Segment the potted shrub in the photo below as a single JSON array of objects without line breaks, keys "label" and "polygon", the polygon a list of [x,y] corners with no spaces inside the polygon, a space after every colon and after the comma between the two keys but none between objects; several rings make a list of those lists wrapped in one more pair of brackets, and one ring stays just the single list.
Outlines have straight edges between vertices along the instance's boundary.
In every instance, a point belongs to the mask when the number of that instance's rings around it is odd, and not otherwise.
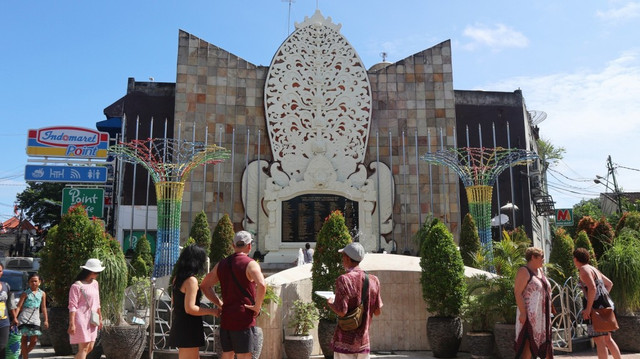
[{"label": "potted shrub", "polygon": [[206,213],[202,211],[197,214],[195,218],[192,226],[190,230],[189,237],[193,238],[196,244],[204,249],[209,256],[212,239],[211,233],[207,219]]},{"label": "potted shrub", "polygon": [[235,234],[233,231],[233,222],[232,224],[228,214],[225,214],[218,222],[213,230],[213,234],[211,236],[211,249],[209,253],[209,260],[211,268],[212,268],[221,260],[233,254],[233,237]]},{"label": "potted shrub", "polygon": [[573,261],[573,257],[574,243],[572,238],[568,235],[564,229],[557,229],[552,237],[552,242],[551,251],[549,257],[549,263],[554,264],[554,268],[558,269],[549,271],[549,278],[556,282],[558,285],[562,286],[568,278],[572,277],[576,270]]},{"label": "potted shrub", "polygon": [[615,304],[617,319],[620,329],[613,333],[613,337],[621,350],[625,351],[640,352],[640,343],[637,339],[637,333],[640,326],[640,317],[638,313],[640,309],[640,232],[630,229],[622,229],[620,235],[614,240],[612,245],[605,251],[599,261],[599,268],[614,284],[610,294]]},{"label": "potted shrub", "polygon": [[318,310],[313,302],[306,303],[300,300],[296,300],[293,305],[288,314],[289,319],[288,323],[288,327],[293,329],[293,335],[286,336],[284,342],[284,349],[288,359],[309,359],[313,348],[313,338],[310,334],[310,330],[314,328],[319,316]]},{"label": "potted shrub", "polygon": [[493,326],[495,322],[495,304],[494,299],[491,293],[494,289],[492,283],[486,275],[479,275],[471,278],[469,283],[467,300],[463,308],[462,315],[465,320],[469,325],[470,331],[466,333],[470,353],[472,358],[490,358],[494,352],[494,343]]},{"label": "potted shrub", "polygon": [[339,210],[332,212],[326,217],[322,227],[317,236],[315,251],[313,256],[312,273],[312,297],[314,302],[319,310],[318,339],[321,348],[325,358],[333,358],[333,352],[331,348],[331,343],[337,322],[337,317],[334,312],[327,308],[326,303],[326,299],[315,294],[315,291],[334,291],[335,282],[338,277],[346,272],[342,265],[342,255],[337,251],[348,245],[352,240],[343,215]]},{"label": "potted shrub", "polygon": [[101,221],[89,218],[83,206],[77,205],[71,207],[68,212],[62,216],[60,223],[49,231],[46,238],[46,245],[39,253],[41,260],[40,272],[47,295],[52,300],[49,309],[49,320],[50,324],[49,335],[56,355],[70,355],[72,351],[67,332],[69,323],[68,304],[69,289],[80,270],[80,266],[93,256],[94,250],[107,247],[107,238]]},{"label": "potted shrub", "polygon": [[436,219],[430,224],[426,224],[421,228],[419,236],[424,236],[422,243],[420,265],[422,270],[420,279],[423,293],[423,298],[427,305],[427,309],[432,315],[427,322],[427,335],[434,356],[440,358],[453,358],[457,354],[463,334],[462,323],[460,316],[465,296],[466,288],[462,258],[454,242],[452,235],[444,224]]},{"label": "potted shrub", "polygon": [[510,236],[505,230],[502,241],[494,242],[493,249],[493,260],[489,263],[484,263],[479,267],[488,270],[494,267],[497,276],[491,278],[487,278],[488,284],[492,289],[486,293],[487,300],[494,303],[495,312],[494,337],[496,351],[501,358],[511,358],[515,357],[514,343],[515,339],[516,302],[514,292],[515,277],[519,268],[526,264],[524,254],[529,244],[528,239],[524,238],[519,242],[513,241]]},{"label": "potted shrub", "polygon": [[460,235],[460,241],[459,245],[462,258],[465,266],[473,266],[473,254],[480,250],[481,244],[478,233],[476,224],[473,218],[470,213],[467,213],[464,218],[462,224]]},{"label": "potted shrub", "polygon": [[110,240],[107,247],[96,253],[106,267],[99,277],[100,287],[101,308],[104,320],[104,325],[101,334],[101,347],[107,359],[123,359],[127,358],[136,359],[141,357],[145,347],[146,339],[146,325],[129,325],[124,318],[124,297],[128,275],[127,263],[119,243],[115,240]]},{"label": "potted shrub", "polygon": [[[151,282],[148,277],[139,277],[137,276],[132,278],[131,285],[125,289],[125,297],[127,302],[125,308],[133,312],[132,316],[144,320],[148,319],[148,311],[150,307],[150,299]],[[130,318],[131,321],[136,321],[132,318]]]}]

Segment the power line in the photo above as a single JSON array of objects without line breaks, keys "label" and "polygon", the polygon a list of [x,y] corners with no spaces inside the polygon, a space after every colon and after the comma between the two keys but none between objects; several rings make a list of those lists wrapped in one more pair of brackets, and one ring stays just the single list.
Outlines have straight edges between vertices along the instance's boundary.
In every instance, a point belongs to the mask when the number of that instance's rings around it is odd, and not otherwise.
[{"label": "power line", "polygon": [[620,168],[629,170],[636,171],[640,172],[640,169],[632,168],[624,166],[617,164],[615,164],[616,168]]}]

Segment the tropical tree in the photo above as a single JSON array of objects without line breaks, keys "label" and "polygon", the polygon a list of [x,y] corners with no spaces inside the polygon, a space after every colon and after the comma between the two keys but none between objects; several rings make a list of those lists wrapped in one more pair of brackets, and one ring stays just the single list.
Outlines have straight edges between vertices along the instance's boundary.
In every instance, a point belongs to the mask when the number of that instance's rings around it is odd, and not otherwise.
[{"label": "tropical tree", "polygon": [[[583,217],[599,218],[602,216],[601,203],[600,198],[595,198],[587,200],[583,200],[573,206],[573,217],[574,225],[566,227],[565,228],[569,235],[575,238],[576,234],[582,230],[587,230],[584,228],[579,228],[579,224]],[[590,234],[590,231],[586,232]]]},{"label": "tropical tree", "polygon": [[556,147],[549,141],[543,138],[539,138],[537,141],[538,153],[542,167],[541,172],[543,176],[547,171],[548,168],[554,165],[559,161],[563,159],[564,154],[566,151],[564,147]]},{"label": "tropical tree", "polygon": [[232,245],[234,236],[235,234],[233,229],[233,225],[228,214],[224,214],[219,220],[213,232],[209,255],[211,268],[221,260],[234,253],[234,250]]},{"label": "tropical tree", "polygon": [[608,247],[613,241],[614,236],[614,232],[611,226],[608,222],[604,215],[597,223],[592,232],[590,238],[597,259],[599,259]]},{"label": "tropical tree", "polygon": [[456,247],[452,235],[444,224],[437,219],[431,224],[424,224],[431,227],[426,231],[426,237],[422,242],[420,265],[421,269],[421,282],[424,299],[427,305],[427,310],[437,316],[446,317],[456,317],[460,315],[466,295],[466,284],[464,274],[464,266],[460,252]]},{"label": "tropical tree", "polygon": [[590,256],[590,264],[595,267],[598,267],[597,261],[593,247],[589,238],[585,231],[580,231],[576,237],[574,245],[574,249],[580,248],[584,248],[589,252]]},{"label": "tropical tree", "polygon": [[557,283],[561,285],[572,275],[575,270],[575,267],[573,261],[573,257],[574,243],[572,238],[568,235],[564,229],[561,228],[556,230],[552,239],[552,246],[550,254],[549,263],[555,264],[554,269],[549,271],[549,277]]},{"label": "tropical tree", "polygon": [[334,312],[326,307],[326,299],[315,294],[316,291],[333,291],[335,288],[335,283],[338,277],[346,272],[342,265],[342,255],[337,251],[352,242],[352,238],[346,225],[344,217],[341,211],[335,210],[327,216],[317,236],[316,245],[313,257],[313,262],[311,271],[313,300],[316,306],[319,310],[320,318],[328,320],[335,321],[337,317]]},{"label": "tropical tree", "polygon": [[615,232],[615,236],[618,236],[624,228],[630,228],[637,231],[640,231],[640,212],[636,211],[632,211],[630,212],[625,212],[619,221],[616,227]]},{"label": "tropical tree", "polygon": [[133,277],[149,278],[153,269],[154,260],[151,251],[151,247],[146,235],[142,235],[137,241],[133,256],[130,263],[128,281],[128,285],[133,285]]},{"label": "tropical tree", "polygon": [[459,241],[460,252],[465,266],[473,266],[474,262],[474,254],[480,250],[481,244],[475,222],[470,213],[467,213],[463,220],[460,235],[460,243]]},{"label": "tropical tree", "polygon": [[27,182],[27,188],[17,195],[18,207],[25,211],[26,216],[36,227],[41,229],[45,234],[52,227],[58,224],[61,219],[61,210],[62,191],[66,184],[58,182]]},{"label": "tropical tree", "polygon": [[196,244],[202,248],[207,252],[208,256],[210,252],[211,242],[211,233],[207,219],[206,213],[202,211],[197,214],[195,218],[190,231],[189,236],[194,239]]}]

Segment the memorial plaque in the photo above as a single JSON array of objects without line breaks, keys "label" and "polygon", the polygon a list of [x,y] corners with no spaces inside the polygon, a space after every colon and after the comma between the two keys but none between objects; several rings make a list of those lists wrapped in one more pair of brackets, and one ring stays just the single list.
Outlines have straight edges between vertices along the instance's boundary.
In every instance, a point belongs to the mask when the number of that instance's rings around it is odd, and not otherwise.
[{"label": "memorial plaque", "polygon": [[341,210],[344,216],[347,227],[351,233],[357,226],[358,222],[358,202],[350,200],[342,196],[336,195],[311,194],[299,196],[282,202],[282,221],[281,226],[282,242],[315,242],[317,233],[320,231],[326,217],[334,210]]}]

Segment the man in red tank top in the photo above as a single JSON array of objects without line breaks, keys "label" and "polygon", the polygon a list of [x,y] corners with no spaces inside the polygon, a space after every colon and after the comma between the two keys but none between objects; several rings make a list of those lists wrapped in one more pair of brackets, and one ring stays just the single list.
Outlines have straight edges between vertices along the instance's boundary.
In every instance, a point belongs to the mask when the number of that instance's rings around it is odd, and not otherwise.
[{"label": "man in red tank top", "polygon": [[[223,353],[221,359],[233,359],[235,354],[238,359],[250,359],[252,349],[254,345],[256,318],[260,312],[266,291],[265,280],[258,263],[248,256],[251,250],[252,237],[250,233],[245,231],[240,231],[234,236],[233,245],[235,253],[217,263],[213,269],[205,276],[200,287],[204,295],[213,303],[222,309],[220,330],[221,342]],[[219,282],[221,286],[222,298],[218,297],[213,288]]]}]

